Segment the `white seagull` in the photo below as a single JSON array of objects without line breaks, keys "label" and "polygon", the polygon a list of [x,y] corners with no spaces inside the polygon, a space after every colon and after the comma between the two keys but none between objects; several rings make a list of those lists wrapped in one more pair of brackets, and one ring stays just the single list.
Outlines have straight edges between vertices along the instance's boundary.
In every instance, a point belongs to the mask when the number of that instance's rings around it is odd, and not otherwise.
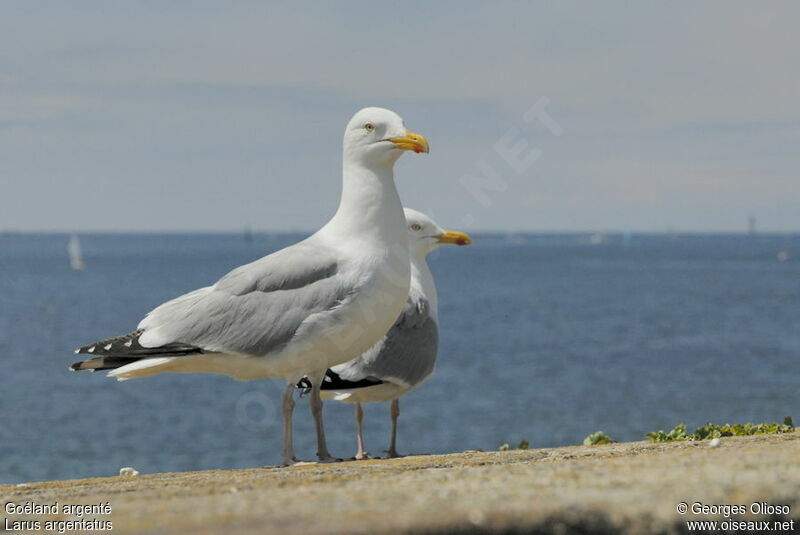
[{"label": "white seagull", "polygon": [[429,152],[426,137],[407,131],[401,118],[389,110],[372,107],[358,111],[345,128],[343,147],[343,186],[339,207],[333,218],[317,232],[301,242],[231,271],[212,286],[201,288],[160,305],[141,321],[136,331],[79,348],[76,352],[95,357],[72,365],[71,370],[111,370],[108,375],[122,380],[149,376],[163,372],[214,373],[245,380],[273,377],[287,380],[282,400],[284,427],[283,463],[295,463],[291,425],[295,384],[306,375],[312,384],[310,404],[316,426],[319,460],[333,460],[326,447],[319,387],[328,368],[349,360],[369,349],[388,331],[404,307],[409,287],[410,267],[403,209],[394,183],[393,166],[404,151]]},{"label": "white seagull", "polygon": [[[361,403],[391,401],[390,413],[392,424],[390,444],[387,452],[390,457],[399,457],[396,447],[397,421],[399,414],[399,398],[426,381],[433,374],[438,348],[438,312],[437,293],[432,274],[426,262],[426,256],[443,244],[469,245],[472,241],[467,234],[443,229],[429,217],[406,207],[405,212],[408,232],[411,273],[410,289],[404,310],[388,333],[372,348],[357,358],[329,369],[322,384],[322,398],[354,403],[357,435],[357,448],[356,459],[365,459],[370,457],[365,450],[362,428],[363,411]],[[308,380],[304,379],[297,386],[304,388],[312,387]]]}]

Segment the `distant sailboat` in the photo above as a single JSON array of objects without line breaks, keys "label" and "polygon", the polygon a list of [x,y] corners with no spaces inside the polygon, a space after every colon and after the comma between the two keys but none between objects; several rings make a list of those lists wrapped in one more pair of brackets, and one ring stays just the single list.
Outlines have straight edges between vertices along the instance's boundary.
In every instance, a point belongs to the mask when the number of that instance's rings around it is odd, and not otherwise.
[{"label": "distant sailboat", "polygon": [[73,234],[70,238],[67,247],[67,251],[69,255],[70,265],[73,270],[81,270],[85,268],[85,263],[82,257],[82,251],[79,238],[77,235]]},{"label": "distant sailboat", "polygon": [[757,233],[757,226],[756,217],[754,214],[750,214],[748,218],[748,234],[751,236],[755,236]]},{"label": "distant sailboat", "polygon": [[591,235],[580,240],[582,243],[592,245],[598,245],[602,244],[606,242],[608,237],[602,233],[595,233]]}]

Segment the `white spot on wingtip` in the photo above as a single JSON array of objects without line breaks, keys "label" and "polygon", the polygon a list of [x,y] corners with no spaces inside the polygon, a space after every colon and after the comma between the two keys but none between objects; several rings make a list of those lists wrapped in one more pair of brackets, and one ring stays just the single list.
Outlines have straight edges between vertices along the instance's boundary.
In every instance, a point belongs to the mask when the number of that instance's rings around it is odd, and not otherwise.
[{"label": "white spot on wingtip", "polygon": [[104,346],[105,351],[106,350],[108,350],[112,347],[112,343],[110,343]]},{"label": "white spot on wingtip", "polygon": [[87,352],[92,353],[95,351],[96,346],[94,346],[90,347],[87,351]]},{"label": "white spot on wingtip", "polygon": [[80,347],[79,349],[75,349],[74,352],[74,354],[79,354],[80,352]]},{"label": "white spot on wingtip", "polygon": [[125,346],[130,348],[132,346],[133,340],[130,340],[124,344]]}]

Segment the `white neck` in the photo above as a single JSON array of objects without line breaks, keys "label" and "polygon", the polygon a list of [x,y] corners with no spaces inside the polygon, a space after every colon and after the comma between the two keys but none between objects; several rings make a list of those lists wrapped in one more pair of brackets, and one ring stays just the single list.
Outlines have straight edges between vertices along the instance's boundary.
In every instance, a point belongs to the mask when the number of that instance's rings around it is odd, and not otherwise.
[{"label": "white neck", "polygon": [[433,277],[428,265],[427,265],[424,253],[422,256],[411,254],[411,281],[410,296],[414,298],[414,293],[418,293],[428,300],[432,317],[436,320],[438,319],[438,297]]},{"label": "white neck", "polygon": [[395,186],[392,165],[369,167],[350,159],[346,153],[343,168],[343,183],[341,199],[337,212],[325,227],[327,232],[370,240],[376,240],[385,247],[394,248],[398,246],[407,250],[408,244],[405,219],[400,198]]}]

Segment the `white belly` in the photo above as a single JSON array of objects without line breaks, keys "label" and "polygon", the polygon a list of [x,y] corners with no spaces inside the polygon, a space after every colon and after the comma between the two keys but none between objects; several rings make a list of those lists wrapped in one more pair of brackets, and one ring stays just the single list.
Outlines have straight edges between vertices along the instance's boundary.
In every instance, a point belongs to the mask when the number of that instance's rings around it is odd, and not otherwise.
[{"label": "white belly", "polygon": [[356,293],[334,310],[312,316],[302,325],[291,342],[279,353],[268,355],[264,360],[267,377],[283,377],[290,381],[298,380],[310,372],[323,371],[357,357],[375,345],[390,329],[403,309],[408,292],[408,282],[394,270],[390,276],[383,275],[388,270],[382,269]]}]

